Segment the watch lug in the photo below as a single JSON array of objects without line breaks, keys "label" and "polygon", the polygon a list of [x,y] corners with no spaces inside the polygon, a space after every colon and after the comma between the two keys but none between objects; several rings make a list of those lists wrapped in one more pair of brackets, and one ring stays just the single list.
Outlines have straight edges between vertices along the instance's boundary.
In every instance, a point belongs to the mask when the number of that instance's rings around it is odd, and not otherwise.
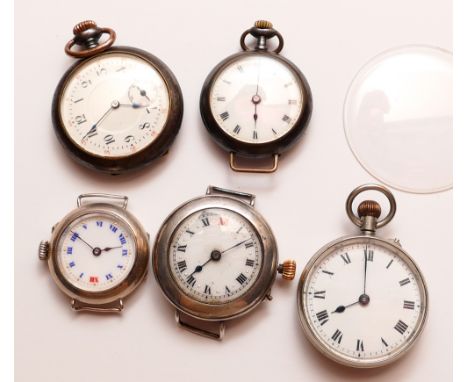
[{"label": "watch lug", "polygon": [[38,254],[40,260],[47,260],[49,256],[49,248],[50,246],[48,241],[41,241],[39,245]]},{"label": "watch lug", "polygon": [[119,312],[123,310],[123,303],[122,299],[119,299],[110,303],[98,305],[85,303],[76,299],[71,299],[71,305],[72,309],[76,311],[85,311],[102,312],[106,312],[110,313],[115,312]]},{"label": "watch lug", "polygon": [[218,322],[202,321],[186,315],[176,309],[175,314],[175,319],[178,325],[184,329],[189,331],[195,334],[208,338],[218,340],[222,340],[224,336],[225,332],[225,326],[224,322],[220,321]]},{"label": "watch lug", "polygon": [[265,299],[269,301],[270,301],[274,298],[273,297],[270,293],[272,291],[268,291],[264,298]]}]

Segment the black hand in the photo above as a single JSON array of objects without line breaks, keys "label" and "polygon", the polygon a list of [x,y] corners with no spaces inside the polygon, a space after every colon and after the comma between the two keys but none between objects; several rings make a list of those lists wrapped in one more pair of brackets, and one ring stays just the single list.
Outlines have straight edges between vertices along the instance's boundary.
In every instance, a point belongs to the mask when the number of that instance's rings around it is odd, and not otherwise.
[{"label": "black hand", "polygon": [[213,260],[219,261],[221,257],[221,255],[241,245],[247,241],[251,239],[249,238],[247,239],[242,241],[220,252],[218,251],[214,251],[210,254],[210,258],[204,263],[201,265],[196,266],[195,270],[189,275],[189,277],[193,275],[195,273],[201,272],[206,264]]},{"label": "black hand", "polygon": [[363,294],[366,294],[366,287],[367,269],[367,261],[368,257],[367,255],[368,249],[367,244],[364,253],[365,258],[364,265],[364,281]]},{"label": "black hand", "polygon": [[247,239],[242,241],[236,244],[221,252],[221,254],[222,254],[237,247],[241,245],[251,239],[249,238]]},{"label": "black hand", "polygon": [[201,265],[196,266],[194,271],[189,275],[189,277],[193,275],[195,273],[201,272],[202,271],[204,266],[208,263],[214,259],[210,256],[210,257],[206,262]]},{"label": "black hand", "polygon": [[102,251],[106,251],[106,252],[111,250],[113,249],[122,248],[122,246],[118,246],[114,247],[106,247],[102,249]]},{"label": "black hand", "polygon": [[97,129],[97,126],[109,115],[111,111],[119,107],[120,105],[119,103],[114,101],[111,105],[110,107],[101,117],[96,123],[92,125],[91,129],[83,136],[82,141],[86,139],[89,135],[91,135],[95,133]]},{"label": "black hand", "polygon": [[336,308],[335,311],[331,312],[332,313],[343,313],[346,309],[347,308],[354,305],[359,303],[359,300],[355,302],[345,306],[341,305]]},{"label": "black hand", "polygon": [[83,242],[89,247],[90,247],[93,251],[95,247],[92,246],[87,242],[79,236],[79,234],[75,232],[71,231],[72,233],[72,234],[76,235],[77,238]]}]

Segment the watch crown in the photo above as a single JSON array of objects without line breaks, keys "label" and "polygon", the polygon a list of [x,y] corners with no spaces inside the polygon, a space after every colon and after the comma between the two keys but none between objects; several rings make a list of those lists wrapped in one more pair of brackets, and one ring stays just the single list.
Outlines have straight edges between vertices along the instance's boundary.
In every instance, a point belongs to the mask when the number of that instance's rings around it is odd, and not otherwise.
[{"label": "watch crown", "polygon": [[274,25],[270,22],[266,20],[257,20],[254,25],[256,28],[261,29],[271,29],[273,26]]},{"label": "watch crown", "polygon": [[97,23],[92,20],[85,20],[75,25],[73,29],[73,34],[76,35],[77,35],[89,29],[93,29],[97,28]]},{"label": "watch crown", "polygon": [[282,264],[279,264],[277,269],[278,273],[282,274],[282,278],[289,281],[293,280],[295,276],[296,270],[296,262],[293,260],[287,259],[289,260],[285,260]]},{"label": "watch crown", "polygon": [[371,216],[377,218],[379,218],[381,214],[381,208],[379,204],[375,201],[371,200],[365,200],[359,204],[357,211],[359,217],[367,216]]},{"label": "watch crown", "polygon": [[38,254],[40,260],[45,260],[48,258],[49,252],[49,242],[47,241],[41,241],[39,245]]}]

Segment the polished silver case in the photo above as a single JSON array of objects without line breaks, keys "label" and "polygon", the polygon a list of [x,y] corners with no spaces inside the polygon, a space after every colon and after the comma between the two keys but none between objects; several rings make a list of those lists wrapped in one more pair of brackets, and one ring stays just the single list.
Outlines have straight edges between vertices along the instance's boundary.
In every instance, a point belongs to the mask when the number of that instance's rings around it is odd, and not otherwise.
[{"label": "polished silver case", "polygon": [[[50,241],[50,247],[48,259],[48,266],[53,279],[61,291],[72,299],[72,306],[77,310],[85,309],[88,310],[104,310],[99,307],[111,308],[108,310],[121,310],[123,307],[121,300],[130,294],[137,288],[147,275],[149,254],[149,248],[148,237],[143,228],[134,216],[124,209],[114,204],[102,203],[89,203],[91,204],[82,205],[68,214],[58,223],[54,226],[52,237]],[[82,290],[69,283],[65,277],[63,276],[58,263],[58,257],[59,251],[58,247],[61,236],[69,225],[74,221],[86,215],[92,214],[107,215],[117,220],[128,229],[135,243],[135,262],[130,272],[124,280],[110,289],[104,291],[92,292]]]},{"label": "polished silver case", "polygon": [[[158,234],[154,245],[152,257],[154,274],[165,296],[176,309],[192,317],[207,321],[224,321],[244,315],[253,309],[268,296],[275,278],[278,262],[277,245],[271,229],[263,217],[247,203],[229,196],[207,195],[189,201],[177,208],[164,222]],[[213,208],[218,208],[232,211],[242,216],[249,221],[259,238],[263,255],[263,262],[257,279],[248,291],[238,298],[228,302],[212,304],[200,302],[187,295],[180,289],[171,272],[169,262],[171,248],[170,247],[174,232],[185,219],[196,212]]]},{"label": "polished silver case", "polygon": [[[361,368],[371,368],[383,366],[392,363],[407,353],[420,335],[426,322],[428,306],[428,294],[427,287],[422,274],[419,268],[409,254],[396,244],[396,241],[383,239],[372,235],[355,235],[342,237],[327,244],[323,247],[310,259],[301,275],[298,286],[297,299],[298,312],[302,328],[305,333],[307,338],[314,346],[317,350],[327,357],[337,362],[346,366]],[[362,360],[358,361],[354,358],[343,354],[336,351],[321,339],[315,332],[312,325],[309,325],[305,310],[303,289],[308,277],[315,269],[318,264],[332,252],[342,246],[357,243],[371,244],[376,242],[380,245],[390,250],[402,259],[408,266],[414,274],[421,291],[421,313],[416,326],[413,332],[404,345],[396,351],[382,357],[369,360]]]}]

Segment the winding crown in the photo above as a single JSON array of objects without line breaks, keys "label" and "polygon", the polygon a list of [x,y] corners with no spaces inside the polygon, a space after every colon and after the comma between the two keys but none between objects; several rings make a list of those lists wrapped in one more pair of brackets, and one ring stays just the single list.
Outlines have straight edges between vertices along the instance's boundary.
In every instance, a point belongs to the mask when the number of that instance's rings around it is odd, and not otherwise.
[{"label": "winding crown", "polygon": [[296,262],[293,260],[288,259],[278,266],[278,273],[282,274],[282,278],[289,281],[293,280],[295,276],[296,270]]},{"label": "winding crown", "polygon": [[85,20],[75,25],[73,29],[73,34],[76,35],[81,33],[89,29],[93,28],[97,28],[97,23],[92,20]]},{"label": "winding crown", "polygon": [[254,26],[259,29],[271,29],[273,26],[274,25],[270,22],[266,20],[259,20],[255,22]]},{"label": "winding crown", "polygon": [[379,218],[381,214],[381,208],[379,204],[375,201],[371,200],[365,200],[360,203],[357,210],[359,218],[360,217],[367,216],[371,216],[377,218]]}]

